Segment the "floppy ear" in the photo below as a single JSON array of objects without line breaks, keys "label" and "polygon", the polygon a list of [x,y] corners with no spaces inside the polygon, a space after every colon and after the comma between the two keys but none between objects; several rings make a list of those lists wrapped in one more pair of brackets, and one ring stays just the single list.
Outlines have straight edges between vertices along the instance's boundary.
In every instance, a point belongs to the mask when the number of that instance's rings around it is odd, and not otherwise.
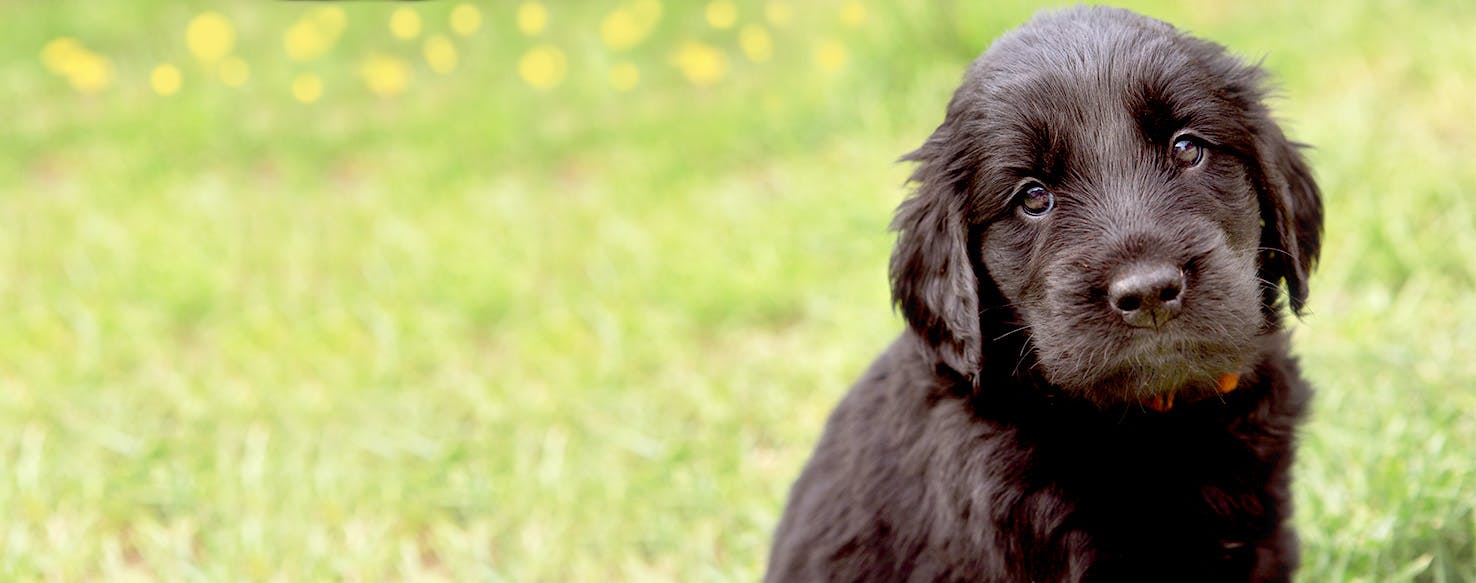
[{"label": "floppy ear", "polygon": [[1261,213],[1264,222],[1261,246],[1266,249],[1261,268],[1261,278],[1273,283],[1285,281],[1291,308],[1296,315],[1301,315],[1308,292],[1307,280],[1319,256],[1323,219],[1322,203],[1319,189],[1299,149],[1305,146],[1289,141],[1276,125],[1268,123],[1262,130],[1257,146],[1262,178],[1260,182]]},{"label": "floppy ear", "polygon": [[899,206],[891,226],[899,234],[889,267],[893,301],[912,328],[936,354],[938,361],[971,380],[980,371],[981,349],[978,279],[968,254],[969,236],[965,189],[972,178],[974,165],[968,161],[967,149],[956,134],[957,118],[950,107],[950,115],[922,147],[901,159],[920,163],[909,180],[916,185],[916,192]]}]

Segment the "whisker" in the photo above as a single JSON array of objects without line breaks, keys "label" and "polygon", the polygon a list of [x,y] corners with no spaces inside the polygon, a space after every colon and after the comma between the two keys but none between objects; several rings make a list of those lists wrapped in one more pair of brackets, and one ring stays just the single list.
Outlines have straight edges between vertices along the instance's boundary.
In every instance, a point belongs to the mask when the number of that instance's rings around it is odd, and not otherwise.
[{"label": "whisker", "polygon": [[1257,251],[1268,251],[1280,253],[1287,256],[1289,258],[1296,259],[1290,253],[1284,250],[1275,248],[1267,247],[1257,247]]},{"label": "whisker", "polygon": [[1011,376],[1019,377],[1019,369],[1026,357],[1029,342],[1022,343],[1021,349],[1015,366]]},{"label": "whisker", "polygon": [[1032,327],[1028,325],[1024,325],[1009,331],[993,339],[992,342],[997,342],[1002,339],[1006,337],[1021,331],[1027,330]]}]

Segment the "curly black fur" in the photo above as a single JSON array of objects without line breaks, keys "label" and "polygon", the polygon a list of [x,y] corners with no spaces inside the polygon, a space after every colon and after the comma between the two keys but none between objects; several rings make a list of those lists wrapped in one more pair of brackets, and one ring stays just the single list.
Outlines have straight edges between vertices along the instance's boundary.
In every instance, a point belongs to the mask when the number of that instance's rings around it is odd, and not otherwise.
[{"label": "curly black fur", "polygon": [[[899,233],[891,268],[894,300],[910,325],[842,400],[794,490],[774,541],[767,578],[771,581],[946,580],[1021,581],[1102,580],[1287,581],[1298,563],[1297,540],[1290,528],[1289,474],[1295,431],[1309,398],[1280,322],[1283,283],[1293,311],[1300,313],[1319,248],[1322,214],[1320,195],[1296,144],[1287,140],[1264,105],[1266,75],[1212,43],[1187,36],[1166,24],[1119,9],[1083,7],[1042,15],[998,40],[970,69],[935,133],[905,160],[916,161],[915,194],[900,206],[893,226]],[[1182,313],[1158,329],[1130,327],[1105,301],[1108,282],[1126,266],[1149,260],[1178,265],[1185,281]],[[1016,194],[1028,180],[1052,191],[1057,207],[1040,218],[1021,212]],[[1191,168],[1175,163],[1170,148],[1186,132],[1204,145],[1204,158]],[[1217,380],[1228,372],[1241,375],[1237,390],[1221,395]],[[1149,410],[1143,402],[1168,394],[1178,403],[1167,411]]]}]

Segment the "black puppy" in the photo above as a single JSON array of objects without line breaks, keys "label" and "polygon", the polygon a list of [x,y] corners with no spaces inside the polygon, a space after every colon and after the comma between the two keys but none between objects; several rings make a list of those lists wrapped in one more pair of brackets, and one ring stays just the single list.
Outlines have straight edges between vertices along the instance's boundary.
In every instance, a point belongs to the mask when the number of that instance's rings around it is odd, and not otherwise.
[{"label": "black puppy", "polygon": [[1281,327],[1281,286],[1284,281],[1292,310],[1300,314],[1319,247],[1322,213],[1319,192],[1301,155],[1269,116],[1264,72],[1164,23],[1123,10],[1091,7],[1045,14],[998,40],[970,69],[936,132],[914,153],[916,193],[899,208],[893,227],[900,233],[890,268],[894,299],[910,325],[841,402],[793,492],[774,539],[768,581],[953,580],[1014,581],[1287,581],[1298,564],[1297,540],[1290,527],[1289,475],[1296,429],[1309,396]]}]

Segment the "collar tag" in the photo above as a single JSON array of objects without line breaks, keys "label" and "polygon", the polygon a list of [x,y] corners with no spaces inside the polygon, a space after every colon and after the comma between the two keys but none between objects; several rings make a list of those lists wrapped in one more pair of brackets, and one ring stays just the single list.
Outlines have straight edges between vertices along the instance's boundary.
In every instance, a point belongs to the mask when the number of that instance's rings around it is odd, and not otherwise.
[{"label": "collar tag", "polygon": [[[1175,402],[1175,393],[1168,393],[1155,395],[1143,401],[1144,406],[1156,412],[1162,413],[1170,411],[1173,407]],[[1241,374],[1236,372],[1221,374],[1217,379],[1217,389],[1220,394],[1227,394],[1237,389]]]},{"label": "collar tag", "polygon": [[1221,394],[1227,394],[1237,389],[1241,374],[1233,372],[1223,374],[1218,379],[1218,389]]}]

